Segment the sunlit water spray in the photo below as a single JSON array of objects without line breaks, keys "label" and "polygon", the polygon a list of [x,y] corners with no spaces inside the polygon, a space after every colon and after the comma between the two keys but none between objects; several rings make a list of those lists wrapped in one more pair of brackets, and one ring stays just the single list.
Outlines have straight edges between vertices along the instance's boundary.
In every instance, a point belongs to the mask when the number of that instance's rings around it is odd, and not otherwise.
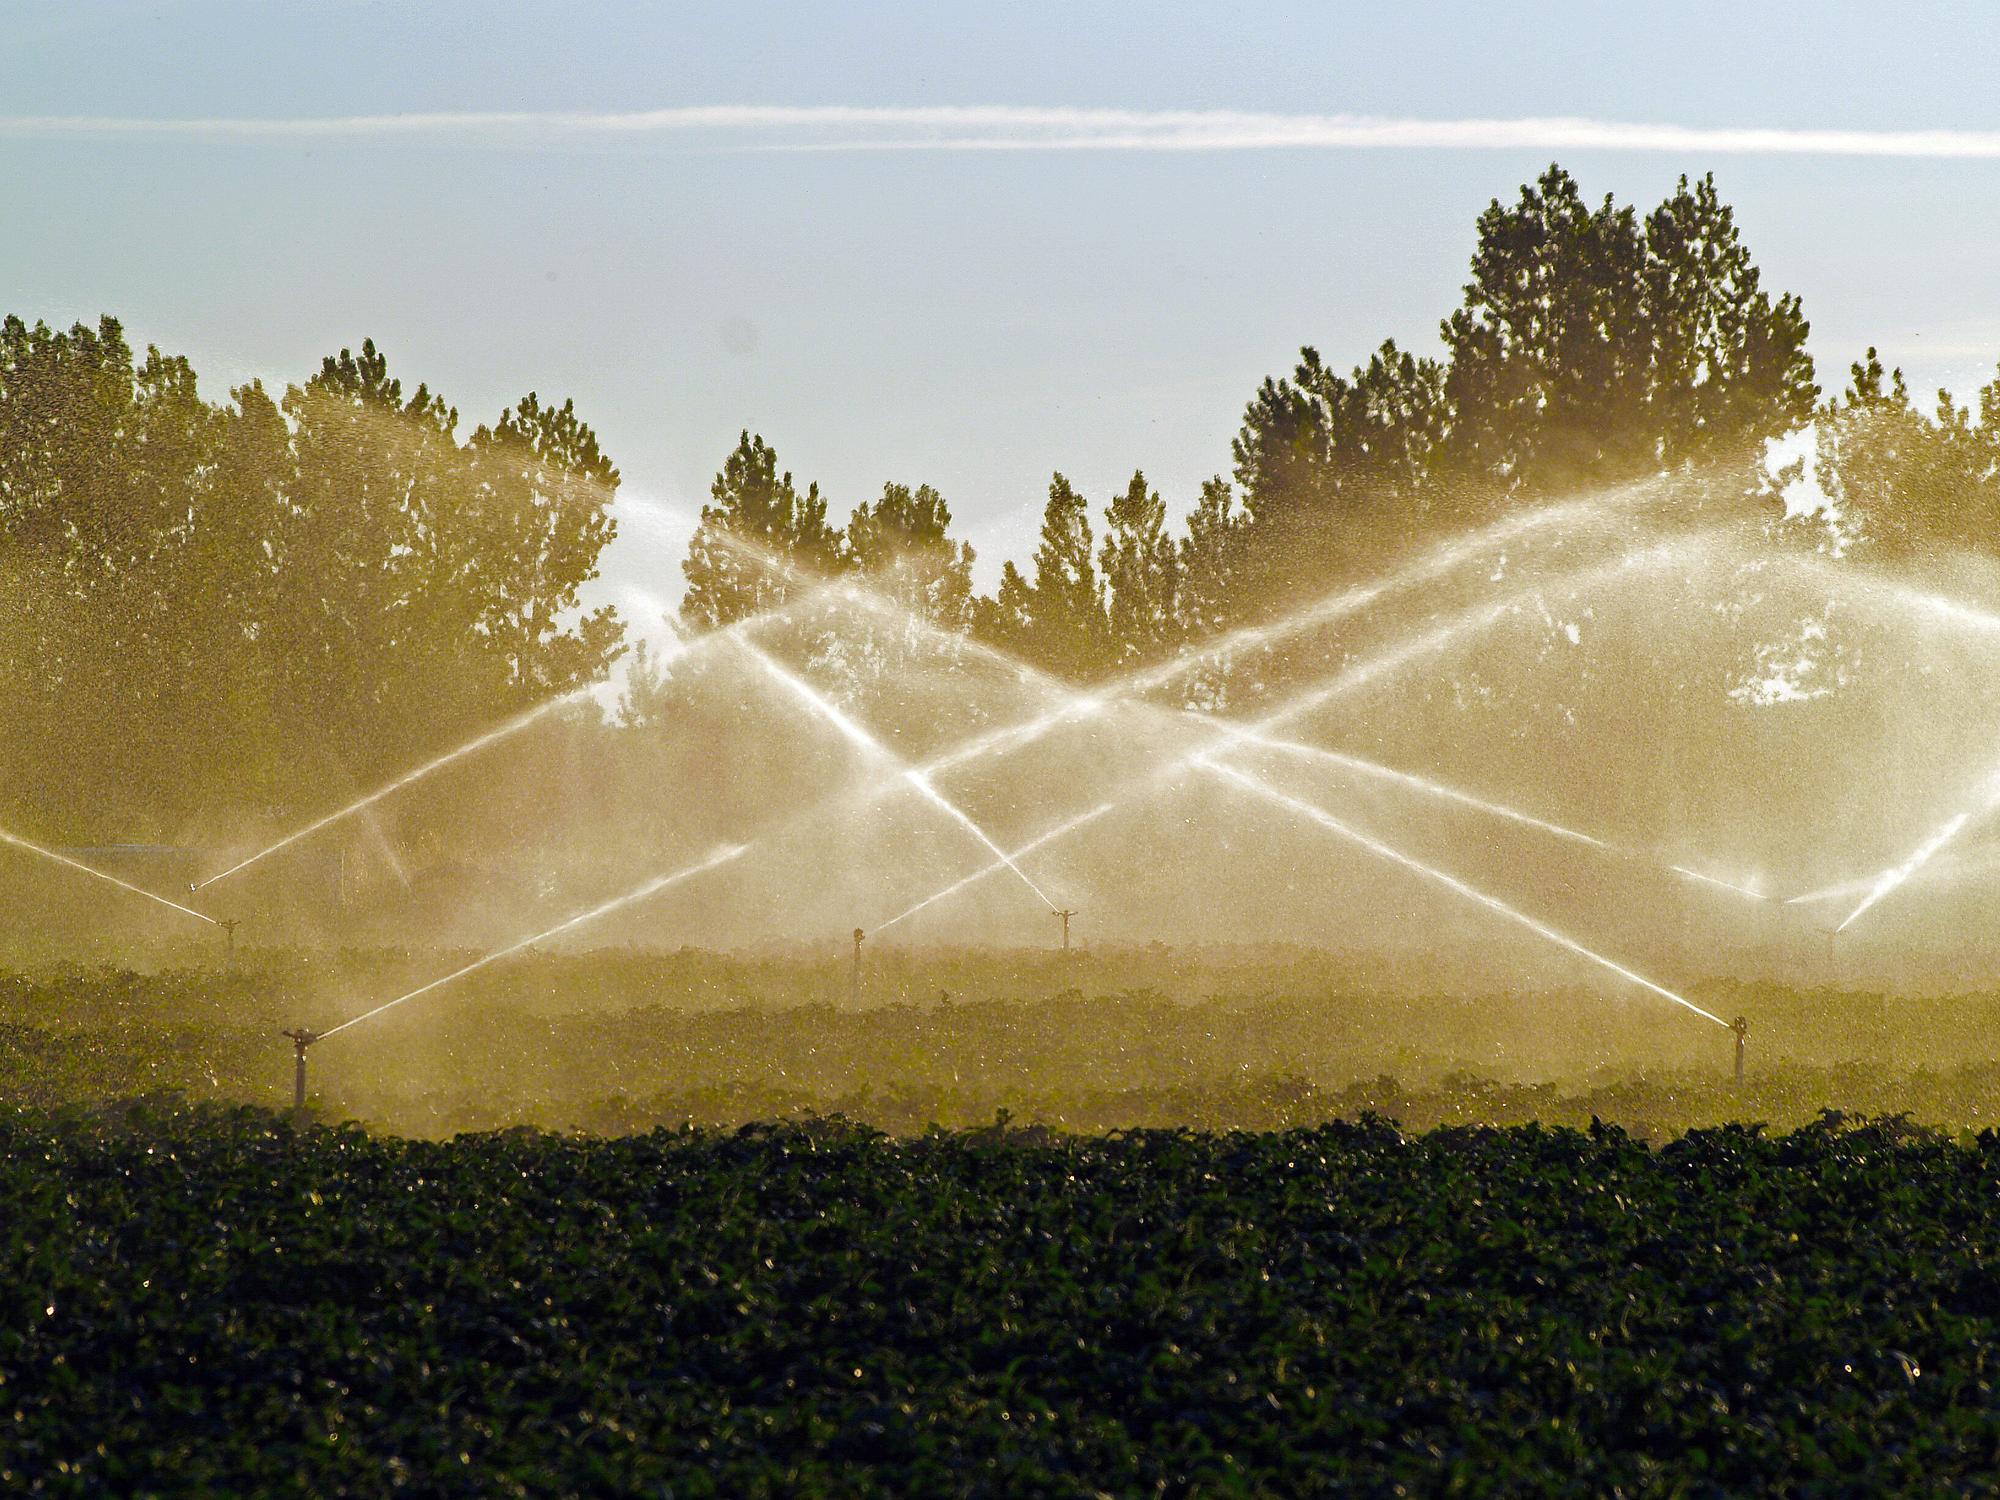
[{"label": "sunlit water spray", "polygon": [[697,863],[648,880],[628,892],[575,915],[546,930],[488,954],[456,970],[349,1019],[314,1037],[321,1042],[397,1007],[435,991],[471,973],[605,917],[641,901],[669,887],[715,869],[740,857],[749,846],[734,844]]},{"label": "sunlit water spray", "polygon": [[545,702],[406,773],[349,804],[311,822],[241,860],[230,867],[191,886],[195,893],[252,867],[263,860],[327,828],[368,809],[388,797],[441,770],[521,732],[568,705],[578,702],[594,691],[594,686],[579,688]]},{"label": "sunlit water spray", "polygon": [[1235,735],[1236,743],[1329,765],[1378,780],[1384,780],[1435,799],[1447,801],[1564,839],[1602,850],[1613,850],[1613,846],[1602,839],[1433,779],[1339,751],[1245,730]]},{"label": "sunlit water spray", "polygon": [[[362,797],[303,826],[190,888],[193,893],[248,869],[271,856],[326,829],[367,810],[432,775],[520,733],[565,708],[590,699],[604,684],[591,683],[569,690],[538,705],[411,770]],[[663,670],[696,653],[709,650],[724,633],[689,638],[676,629],[668,650],[661,654],[656,666]],[[737,631],[780,620],[810,603],[810,595],[789,601],[737,623]],[[394,864],[394,851],[382,840],[384,851]]]},{"label": "sunlit water spray", "polygon": [[878,923],[873,930],[878,934],[953,896],[992,875],[1014,867],[1014,862],[1086,826],[1114,810],[1115,804],[1107,802],[1068,820],[1009,852],[1004,858],[998,859],[928,896],[894,916]]},{"label": "sunlit water spray", "polygon": [[[1902,862],[1882,872],[1875,880],[1863,898],[1835,928],[1835,932],[1843,932],[1859,918],[1900,887],[1920,870],[1972,820],[1976,810],[1968,809],[1956,814],[1935,830]],[[1990,797],[1977,811],[1989,812],[1994,804]]]},{"label": "sunlit water spray", "polygon": [[1694,882],[1756,902],[1766,902],[1774,899],[1765,893],[1680,864],[1670,864],[1666,868],[1672,873]]},{"label": "sunlit water spray", "polygon": [[[1209,719],[1192,713],[1176,716],[1185,723],[1215,730],[1192,751],[1166,757],[1131,779],[1109,806],[1120,806],[1166,789],[1199,761],[1249,737],[1268,737],[1287,722],[1363,687],[1425,655],[1440,651],[1508,619],[1553,588],[1590,589],[1632,573],[1678,561],[1715,542],[1715,531],[1664,542],[1595,566],[1575,570],[1559,579],[1520,590],[1499,601],[1470,608],[1352,664],[1318,684],[1305,689],[1250,725]],[[1095,816],[1047,830],[1034,841],[1040,846],[1094,823]],[[943,761],[956,763],[967,758],[962,750],[928,763],[932,771]],[[958,883],[957,890],[993,871],[991,866]],[[996,736],[988,734],[973,743],[989,746]]]},{"label": "sunlit water spray", "polygon": [[[1022,724],[1000,728],[932,760],[922,769],[934,774],[1034,743],[1063,725],[1100,712],[1111,705],[1143,697],[1210,665],[1347,618],[1386,596],[1430,582],[1532,531],[1605,513],[1607,498],[1553,504],[1504,518],[1468,536],[1438,547],[1385,577],[1336,590],[1272,621],[1240,627],[1192,644],[1183,653],[1158,664],[1123,674],[1087,691],[1071,690],[1067,702]],[[1652,484],[1648,481],[1625,489],[1634,498]]]},{"label": "sunlit water spray", "polygon": [[153,892],[132,884],[109,873],[34,843],[4,830],[0,830],[0,841],[149,900],[210,925],[222,925],[219,920]]},{"label": "sunlit water spray", "polygon": [[1552,943],[1603,968],[1621,978],[1728,1030],[1730,1024],[1692,1001],[1592,949],[1573,938],[1439,868],[1416,859],[1343,822],[1313,804],[1294,797],[1240,769],[1200,757],[1196,765],[1304,817],[1381,858],[1386,859],[1483,906]]},{"label": "sunlit water spray", "polygon": [[916,790],[926,801],[953,820],[999,860],[1052,912],[1061,909],[1024,870],[974,819],[936,790],[924,771],[907,765],[845,711],[748,640],[738,636],[738,645],[756,661],[760,668],[872,759],[894,767],[901,780]]}]

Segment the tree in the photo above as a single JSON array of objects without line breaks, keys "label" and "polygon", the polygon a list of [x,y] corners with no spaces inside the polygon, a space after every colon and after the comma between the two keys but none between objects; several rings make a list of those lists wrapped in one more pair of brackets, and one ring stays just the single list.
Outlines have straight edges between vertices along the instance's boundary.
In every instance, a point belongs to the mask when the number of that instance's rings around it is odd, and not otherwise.
[{"label": "tree", "polygon": [[801,495],[788,471],[780,473],[775,450],[746,430],[711,486],[712,503],[705,506],[682,568],[689,586],[681,607],[683,619],[699,629],[716,628],[781,605],[801,587],[831,573],[839,566],[839,536],[826,522],[827,506],[815,483]]},{"label": "tree", "polygon": [[1011,560],[1004,564],[996,595],[975,603],[975,633],[982,639],[1056,673],[1080,679],[1099,671],[1110,658],[1109,630],[1104,589],[1093,562],[1093,540],[1086,502],[1059,471],[1052,478],[1045,507],[1032,584]]},{"label": "tree", "polygon": [[152,350],[136,365],[115,320],[58,333],[11,318],[0,326],[0,560],[20,607],[9,612],[0,678],[6,786],[40,825],[63,837],[173,838],[249,813],[275,819],[326,806],[327,788],[373,781],[529,702],[595,677],[619,651],[620,625],[608,611],[566,624],[612,528],[603,510],[617,478],[571,406],[546,410],[532,397],[463,447],[453,439],[456,413],[422,386],[408,399],[371,341],[331,359],[279,406],[254,382],[233,392],[233,407],[204,402],[188,361]]},{"label": "tree", "polygon": [[1169,647],[1177,624],[1178,559],[1173,539],[1165,531],[1166,510],[1158,494],[1149,491],[1142,471],[1135,471],[1126,491],[1112,501],[1105,511],[1106,531],[1100,556],[1103,582],[1107,600],[1108,643],[1116,663],[1155,659]]},{"label": "tree", "polygon": [[1570,174],[1553,165],[1509,207],[1494,200],[1478,220],[1476,249],[1462,307],[1442,324],[1450,357],[1445,391],[1453,412],[1452,457],[1462,471],[1508,490],[1547,491],[1626,478],[1644,467],[1655,447],[1646,420],[1653,333],[1644,304],[1645,246],[1633,209],[1616,207],[1608,195],[1595,210],[1586,204]]},{"label": "tree", "polygon": [[1977,422],[1972,404],[1958,405],[1947,391],[1938,391],[1934,415],[1927,417],[1913,404],[1901,370],[1886,371],[1874,347],[1850,367],[1850,383],[1840,399],[1824,406],[1817,421],[1816,476],[1852,539],[1863,548],[1902,559],[1937,547],[1992,546],[1992,523],[2000,502],[2000,376],[1977,392]]},{"label": "tree", "polygon": [[1217,633],[1234,623],[1232,611],[1236,596],[1236,579],[1246,527],[1245,517],[1233,507],[1233,495],[1228,481],[1217,475],[1203,483],[1198,503],[1187,519],[1187,535],[1179,544],[1177,609],[1179,634],[1194,640]]},{"label": "tree", "polygon": [[1619,482],[1668,464],[1741,458],[1760,437],[1778,435],[1808,418],[1818,394],[1805,344],[1808,326],[1795,295],[1771,299],[1710,176],[1691,187],[1687,180],[1643,222],[1607,197],[1592,209],[1569,174],[1553,165],[1508,208],[1495,200],[1478,220],[1478,241],[1462,307],[1442,325],[1450,359],[1445,391],[1452,412],[1451,459],[1458,474],[1505,491],[1539,493]]},{"label": "tree", "polygon": [[1413,357],[1389,341],[1346,379],[1327,368],[1314,348],[1305,348],[1290,380],[1267,380],[1247,408],[1232,452],[1248,524],[1234,581],[1236,612],[1244,616],[1278,604],[1304,586],[1344,572],[1375,553],[1386,529],[1415,530],[1422,524],[1434,492],[1429,484],[1437,453],[1449,425],[1443,370],[1435,361]]},{"label": "tree", "polygon": [[546,408],[532,392],[492,428],[478,428],[470,445],[480,492],[478,549],[486,562],[477,581],[482,587],[477,628],[511,665],[510,687],[524,700],[544,697],[598,677],[619,653],[621,629],[613,610],[600,607],[566,631],[557,623],[577,607],[580,587],[597,575],[596,559],[617,534],[610,510],[621,476],[603,452],[593,431],[577,417],[572,400]]},{"label": "tree", "polygon": [[1649,427],[1658,438],[1658,458],[1669,465],[1736,458],[1759,438],[1781,434],[1809,420],[1819,393],[1805,345],[1809,329],[1797,295],[1771,300],[1737,230],[1732,208],[1720,202],[1710,173],[1692,187],[1683,175],[1675,193],[1647,219],[1645,232],[1644,303],[1652,338]]},{"label": "tree", "polygon": [[873,587],[928,624],[949,632],[963,633],[970,628],[972,613],[971,570],[975,555],[970,544],[953,544],[948,535],[952,514],[943,497],[929,485],[910,486],[889,482],[876,502],[861,504],[852,514],[846,532],[846,559]]}]

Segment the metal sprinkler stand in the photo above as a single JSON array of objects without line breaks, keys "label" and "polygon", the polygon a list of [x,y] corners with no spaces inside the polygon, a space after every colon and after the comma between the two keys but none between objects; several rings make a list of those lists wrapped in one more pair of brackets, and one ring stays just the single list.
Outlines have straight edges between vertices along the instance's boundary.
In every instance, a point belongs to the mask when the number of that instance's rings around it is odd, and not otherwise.
[{"label": "metal sprinkler stand", "polygon": [[858,1007],[860,998],[861,978],[861,951],[865,933],[864,929],[857,927],[852,932],[853,950],[850,989],[850,999],[853,1006]]},{"label": "metal sprinkler stand", "polygon": [[235,963],[236,943],[236,932],[240,919],[220,919],[217,924],[224,930],[226,943],[225,958],[226,969],[233,971]]},{"label": "metal sprinkler stand", "polygon": [[306,1052],[310,1045],[320,1039],[318,1034],[303,1027],[284,1031],[280,1033],[293,1041],[295,1048],[294,1113],[303,1113],[306,1104],[307,1076]]},{"label": "metal sprinkler stand", "polygon": [[1744,1081],[1745,1047],[1747,1032],[1747,1019],[1740,1016],[1729,1023],[1729,1028],[1735,1035],[1734,1078],[1735,1083],[1739,1088]]},{"label": "metal sprinkler stand", "polygon": [[1060,920],[1062,928],[1061,948],[1066,954],[1070,949],[1070,919],[1077,914],[1073,909],[1058,908],[1053,910],[1052,914]]}]

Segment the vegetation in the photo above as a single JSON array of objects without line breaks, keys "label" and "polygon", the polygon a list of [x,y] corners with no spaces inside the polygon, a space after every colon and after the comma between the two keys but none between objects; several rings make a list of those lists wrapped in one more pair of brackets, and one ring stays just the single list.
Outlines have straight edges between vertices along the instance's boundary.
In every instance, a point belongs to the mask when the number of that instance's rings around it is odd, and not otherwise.
[{"label": "vegetation", "polygon": [[1411,1140],[1380,1119],[1266,1135],[1143,1132],[1086,1141],[996,1128],[895,1143],[838,1122],[591,1141],[520,1132],[428,1144],[291,1125],[254,1111],[0,1114],[1,1486],[33,1496],[303,1490],[326,1495],[1299,1493],[1465,1492],[1671,1494],[1967,1492],[1992,1484],[1999,1321],[1984,1249],[2000,1230],[2000,1137],[1955,1146],[1893,1122],[1848,1130],[1829,1120],[1778,1139],[1741,1127],[1693,1134],[1655,1151],[1615,1129],[1450,1130]]},{"label": "vegetation", "polygon": [[[602,671],[622,651],[623,625],[610,610],[580,615],[576,601],[611,536],[618,471],[580,413],[532,395],[461,440],[456,409],[423,384],[410,393],[372,342],[341,352],[278,398],[253,381],[219,405],[201,397],[187,360],[153,349],[136,358],[113,319],[60,332],[10,318],[0,329],[0,572],[10,604],[0,615],[0,823],[55,843],[198,842],[249,823],[279,829]],[[1387,344],[1344,377],[1309,347],[1290,376],[1267,380],[1246,405],[1229,476],[1205,483],[1174,536],[1169,503],[1140,473],[1102,505],[1054,474],[1037,552],[980,599],[946,498],[927,485],[891,482],[838,525],[829,497],[785,471],[773,446],[747,431],[723,463],[685,565],[684,622],[704,630],[771,608],[827,574],[857,573],[947,636],[975,637],[1075,680],[1157,660],[1281,608],[1296,593],[1371,574],[1415,542],[1534,499],[1697,464],[1736,507],[1769,504],[1760,443],[1819,418],[1811,478],[1837,504],[1844,541],[1890,554],[1976,538],[1997,426],[1946,398],[1930,420],[1869,353],[1843,397],[1820,407],[1798,299],[1768,291],[1711,179],[1685,182],[1651,213],[1586,200],[1570,175],[1556,167],[1480,216],[1464,301],[1441,323],[1442,359]],[[806,631],[804,658],[846,694],[884,685],[908,648],[886,630],[859,641]],[[636,676],[624,723],[658,722],[700,690],[650,664]],[[1271,673],[1216,667],[1183,678],[1185,701],[1212,708],[1270,689]],[[76,724],[118,725],[79,741]]]},{"label": "vegetation", "polygon": [[[840,965],[796,958],[602,951],[525,956],[477,973],[310,1053],[311,1101],[323,1118],[425,1137],[527,1125],[608,1135],[835,1115],[902,1136],[987,1125],[1003,1109],[1019,1124],[1079,1133],[1165,1127],[1273,1131],[1383,1114],[1409,1127],[1610,1122],[1654,1143],[1737,1119],[1793,1129],[1827,1112],[1907,1115],[1917,1123],[1962,1133],[2000,1124],[2000,995],[1920,997],[1715,983],[1695,990],[1710,1008],[1751,1022],[1747,1081],[1734,1084],[1730,1034],[1686,1015],[1593,990],[1467,995],[1386,989],[1327,955],[1125,954],[1065,962],[1059,954],[932,953],[870,970],[869,985],[884,1001],[848,1009]],[[59,1110],[142,1096],[278,1107],[291,1095],[289,1025],[325,1026],[450,971],[471,954],[358,951],[259,961],[234,975],[177,967],[153,973],[66,967],[0,975],[0,1104]]]}]

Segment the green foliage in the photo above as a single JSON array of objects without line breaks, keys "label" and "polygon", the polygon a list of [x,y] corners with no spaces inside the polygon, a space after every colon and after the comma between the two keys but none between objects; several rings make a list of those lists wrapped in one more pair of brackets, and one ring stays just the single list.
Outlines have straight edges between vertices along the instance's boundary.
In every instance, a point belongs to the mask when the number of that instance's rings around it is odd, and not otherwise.
[{"label": "green foliage", "polygon": [[571,622],[579,591],[615,530],[607,512],[618,476],[570,405],[546,409],[532,396],[463,445],[454,436],[458,414],[424,386],[408,397],[372,342],[325,361],[320,373],[276,403],[255,383],[235,391],[229,408],[203,401],[188,361],[152,350],[136,366],[116,321],[59,332],[11,318],[0,324],[0,566],[9,606],[0,616],[0,776],[8,821],[57,840],[178,838],[212,811],[288,818],[324,809],[329,784],[344,792],[446,747],[515,708],[596,677],[619,652],[620,624],[608,610]]},{"label": "green foliage", "polygon": [[1173,643],[1178,619],[1178,555],[1173,538],[1166,532],[1166,509],[1157,492],[1149,491],[1142,471],[1135,471],[1126,491],[1105,508],[1106,532],[1101,551],[1101,571],[1107,598],[1107,627],[1112,650],[1118,663],[1155,659]]},{"label": "green foliage", "polygon": [[1990,1370],[2000,1339],[1982,1248],[2000,1231],[1994,1136],[1958,1147],[1898,1124],[1825,1121],[1785,1137],[1729,1126],[1651,1150],[1615,1128],[1445,1131],[1412,1140],[1382,1119],[1263,1135],[1162,1131],[1073,1140],[1008,1125],[893,1143],[837,1120],[596,1142],[519,1131],[430,1145],[292,1125],[257,1113],[139,1107],[89,1116],[0,1115],[0,1485],[40,1495],[307,1492],[329,1495],[1228,1493],[1959,1493],[1986,1486],[1995,1436]]},{"label": "green foliage", "polygon": [[698,628],[716,628],[778,606],[798,591],[833,572],[839,561],[839,535],[827,522],[827,505],[815,482],[800,494],[789,471],[779,472],[776,450],[746,430],[711,484],[712,503],[705,506],[682,569],[689,585],[680,610],[685,621]]}]

